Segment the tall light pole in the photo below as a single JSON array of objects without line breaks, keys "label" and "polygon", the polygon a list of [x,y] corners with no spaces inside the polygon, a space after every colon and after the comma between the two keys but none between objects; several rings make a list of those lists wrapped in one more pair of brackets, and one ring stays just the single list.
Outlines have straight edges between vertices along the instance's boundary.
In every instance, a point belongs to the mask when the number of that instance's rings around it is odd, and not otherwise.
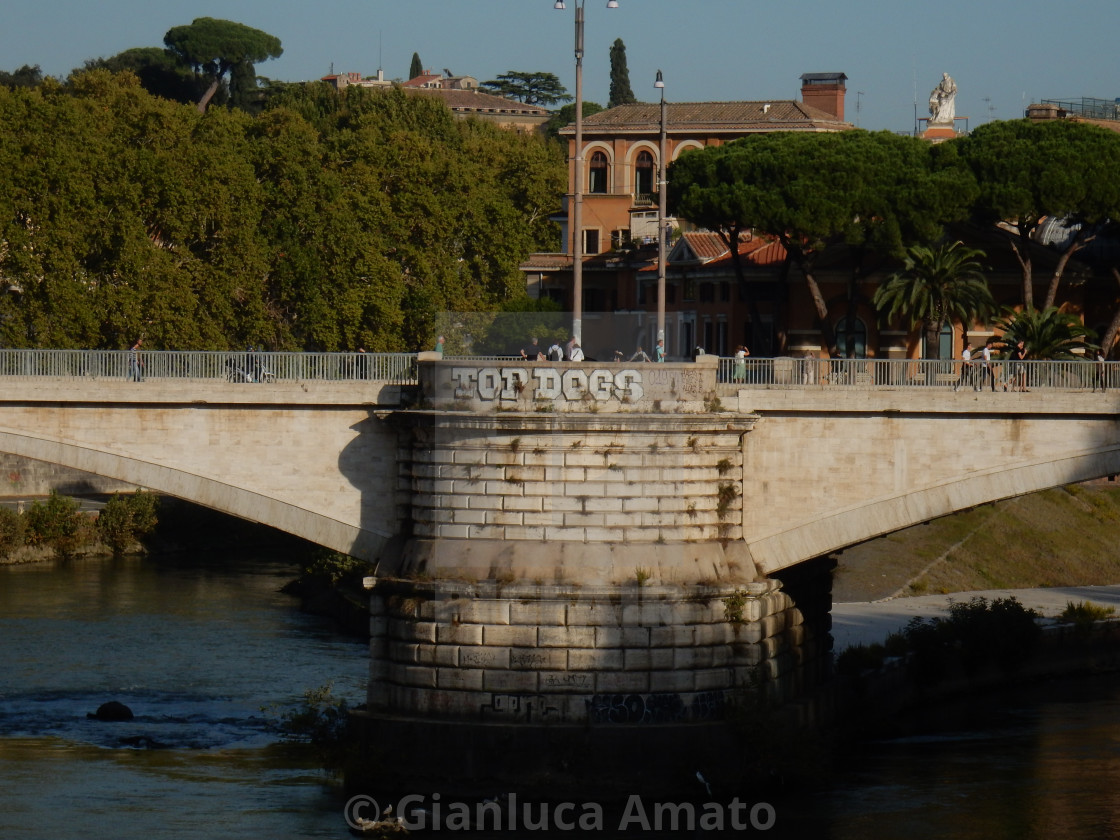
[{"label": "tall light pole", "polygon": [[[573,259],[573,313],[572,332],[577,341],[582,344],[583,245],[582,232],[583,160],[583,121],[582,112],[583,104],[582,79],[584,44],[584,8],[586,0],[575,0],[575,51],[576,73],[575,102],[575,153],[573,161],[574,188],[572,202],[571,228]],[[555,0],[554,9],[566,10],[565,0]],[[608,0],[606,8],[619,8],[618,0]]]},{"label": "tall light pole", "polygon": [[658,192],[659,196],[658,219],[658,275],[657,298],[657,341],[664,341],[665,337],[666,273],[666,229],[667,207],[667,167],[666,104],[664,92],[665,85],[662,72],[659,68],[656,75],[655,88],[660,90],[660,123]]}]

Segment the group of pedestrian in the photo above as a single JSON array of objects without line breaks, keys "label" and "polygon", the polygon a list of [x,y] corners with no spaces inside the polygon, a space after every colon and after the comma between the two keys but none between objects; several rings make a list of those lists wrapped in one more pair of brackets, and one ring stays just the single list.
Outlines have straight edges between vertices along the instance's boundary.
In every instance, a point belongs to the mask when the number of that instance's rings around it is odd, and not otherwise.
[{"label": "group of pedestrian", "polygon": [[574,335],[562,346],[558,339],[549,346],[548,351],[542,351],[537,338],[533,336],[527,345],[521,348],[520,352],[521,358],[530,361],[583,361],[585,358],[584,351]]},{"label": "group of pedestrian", "polygon": [[[986,383],[990,386],[991,391],[996,391],[996,378],[992,360],[993,346],[997,341],[996,337],[989,337],[981,348],[977,358],[973,357],[972,344],[966,341],[962,350],[960,375],[953,387],[954,392],[963,387],[972,387],[978,392],[983,390]],[[1002,384],[1003,390],[1027,392],[1026,369],[1023,363],[1026,357],[1025,341],[1020,340],[1011,347],[1009,354],[1008,375]],[[979,375],[977,380],[977,368]]]}]

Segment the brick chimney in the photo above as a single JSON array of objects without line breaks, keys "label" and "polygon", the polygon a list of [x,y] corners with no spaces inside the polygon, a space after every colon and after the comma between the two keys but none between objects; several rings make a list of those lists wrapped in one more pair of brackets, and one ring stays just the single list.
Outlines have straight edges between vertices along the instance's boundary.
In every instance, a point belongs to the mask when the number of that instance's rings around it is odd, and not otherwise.
[{"label": "brick chimney", "polygon": [[846,89],[845,83],[847,76],[840,71],[830,73],[806,73],[801,76],[802,86],[801,90],[802,100],[804,104],[832,114],[837,120],[843,121]]}]

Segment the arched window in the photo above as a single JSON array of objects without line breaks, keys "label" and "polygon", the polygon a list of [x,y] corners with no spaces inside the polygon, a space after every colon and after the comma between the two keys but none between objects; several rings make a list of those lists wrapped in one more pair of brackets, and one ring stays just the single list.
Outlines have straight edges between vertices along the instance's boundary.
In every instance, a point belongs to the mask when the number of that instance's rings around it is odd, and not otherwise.
[{"label": "arched window", "polygon": [[589,167],[588,192],[592,194],[608,194],[608,163],[607,156],[601,151],[595,151],[591,157]]},{"label": "arched window", "polygon": [[[866,326],[862,320],[855,319],[850,330],[846,316],[837,323],[835,330],[838,351],[840,358],[866,358],[866,345],[867,333]],[[849,337],[852,342],[852,352],[849,352]]]},{"label": "arched window", "polygon": [[643,150],[637,156],[635,168],[635,199],[639,201],[652,201],[654,190],[654,160],[650,152]]}]

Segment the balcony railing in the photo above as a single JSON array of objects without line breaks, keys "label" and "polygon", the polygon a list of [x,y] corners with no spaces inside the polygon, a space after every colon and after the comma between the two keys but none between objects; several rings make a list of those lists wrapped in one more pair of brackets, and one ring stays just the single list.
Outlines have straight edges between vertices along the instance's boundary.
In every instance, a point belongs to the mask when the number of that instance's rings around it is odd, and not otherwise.
[{"label": "balcony railing", "polygon": [[[373,380],[399,384],[416,382],[416,354],[366,353],[292,353],[197,351],[141,351],[134,355],[143,379],[218,380],[237,382],[311,381],[318,380]],[[32,349],[0,349],[0,377],[133,378],[132,351]]]},{"label": "balcony railing", "polygon": [[746,359],[720,358],[718,369],[718,382],[723,386],[750,388],[806,388],[840,387],[854,389],[911,388],[970,389],[980,387],[999,390],[1038,389],[1078,390],[1120,387],[1120,363],[1085,360],[1063,361],[1013,361],[992,359],[989,374],[984,373],[983,362],[973,361],[967,369],[960,360],[934,360],[827,359],[786,357],[776,358],[752,358]]},{"label": "balcony railing", "polygon": [[1073,100],[1061,100],[1043,99],[1041,104],[1057,106],[1061,110],[1087,118],[1093,119],[1120,120],[1120,101],[1091,98],[1081,98]]}]

